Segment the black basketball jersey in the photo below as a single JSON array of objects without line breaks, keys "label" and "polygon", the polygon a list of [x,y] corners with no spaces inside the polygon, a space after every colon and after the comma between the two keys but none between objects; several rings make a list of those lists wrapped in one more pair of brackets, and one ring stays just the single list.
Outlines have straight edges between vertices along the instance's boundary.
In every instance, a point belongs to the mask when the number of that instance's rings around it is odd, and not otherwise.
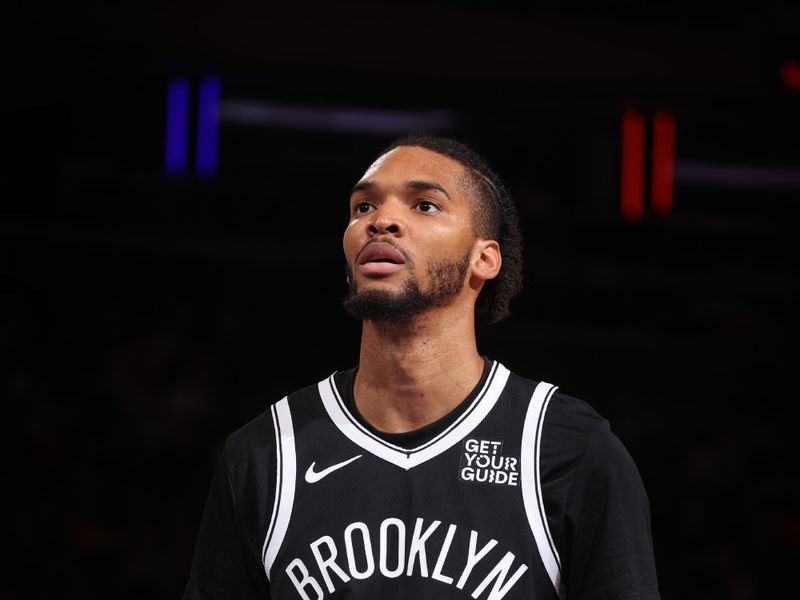
[{"label": "black basketball jersey", "polygon": [[371,428],[357,413],[352,397],[352,372],[335,375],[283,398],[259,417],[229,437],[209,495],[185,597],[298,598],[308,600],[335,598],[400,598],[549,599],[561,596],[614,598],[613,589],[626,590],[625,596],[657,597],[646,496],[633,463],[603,419],[585,403],[557,392],[556,386],[519,377],[499,363],[489,361],[480,384],[455,412],[410,446]]}]

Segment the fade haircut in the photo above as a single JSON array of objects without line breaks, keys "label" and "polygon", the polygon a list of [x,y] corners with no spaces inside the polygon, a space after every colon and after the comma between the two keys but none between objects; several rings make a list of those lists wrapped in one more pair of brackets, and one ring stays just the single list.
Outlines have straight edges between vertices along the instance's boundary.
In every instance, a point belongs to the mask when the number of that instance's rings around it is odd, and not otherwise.
[{"label": "fade haircut", "polygon": [[456,139],[423,133],[418,133],[400,137],[379,153],[378,158],[399,146],[417,146],[448,157],[458,162],[465,167],[472,185],[472,211],[473,233],[478,238],[495,240],[499,244],[503,263],[497,277],[486,281],[476,303],[476,315],[489,324],[498,322],[510,313],[509,302],[520,293],[523,286],[522,234],[517,211],[513,199],[500,178],[489,165],[487,160],[466,144]]}]

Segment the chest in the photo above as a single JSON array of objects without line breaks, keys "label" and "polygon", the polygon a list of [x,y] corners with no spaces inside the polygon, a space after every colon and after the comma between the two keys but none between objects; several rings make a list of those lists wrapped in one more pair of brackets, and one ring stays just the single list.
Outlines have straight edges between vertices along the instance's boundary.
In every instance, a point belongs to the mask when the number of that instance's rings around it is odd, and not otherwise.
[{"label": "chest", "polygon": [[523,490],[524,467],[533,463],[533,448],[525,448],[525,422],[527,403],[508,402],[503,408],[465,417],[466,427],[456,426],[416,449],[404,449],[375,438],[355,433],[358,424],[337,422],[328,413],[296,415],[292,448],[294,477],[290,512],[285,505],[274,530],[283,527],[282,541],[272,555],[270,584],[276,598],[372,597],[507,598],[551,598],[554,592],[529,523],[536,505],[529,486]]}]

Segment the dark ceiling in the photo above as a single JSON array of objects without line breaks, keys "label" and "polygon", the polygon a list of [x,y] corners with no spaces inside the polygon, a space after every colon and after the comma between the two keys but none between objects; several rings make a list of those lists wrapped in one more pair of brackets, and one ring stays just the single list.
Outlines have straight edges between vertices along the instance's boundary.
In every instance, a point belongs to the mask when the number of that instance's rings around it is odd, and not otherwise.
[{"label": "dark ceiling", "polygon": [[[563,2],[231,3],[19,3],[10,10],[5,98],[7,160],[0,235],[8,291],[2,296],[3,388],[10,401],[14,436],[28,461],[8,467],[24,493],[11,537],[19,547],[11,596],[98,597],[120,581],[130,597],[175,597],[180,592],[217,447],[227,432],[261,411],[266,402],[357,361],[358,331],[339,306],[344,287],[340,242],[347,194],[372,159],[399,131],[334,130],[281,119],[265,122],[220,120],[217,174],[169,176],[164,167],[167,90],[171,81],[186,76],[193,96],[204,77],[220,77],[222,103],[246,102],[287,115],[445,115],[441,131],[472,143],[488,157],[517,199],[526,235],[526,288],[507,321],[480,331],[482,350],[528,376],[557,382],[566,392],[588,400],[607,416],[639,465],[653,503],[654,535],[664,598],[785,598],[791,594],[800,520],[796,466],[783,445],[794,433],[793,350],[798,336],[799,272],[795,249],[800,201],[800,74],[800,3],[788,2]],[[669,214],[658,214],[649,203],[650,166],[645,166],[645,213],[633,222],[620,215],[621,120],[626,109],[644,118],[647,162],[655,113],[668,113],[676,122],[674,204]],[[103,564],[96,578],[81,576],[91,564]]]}]

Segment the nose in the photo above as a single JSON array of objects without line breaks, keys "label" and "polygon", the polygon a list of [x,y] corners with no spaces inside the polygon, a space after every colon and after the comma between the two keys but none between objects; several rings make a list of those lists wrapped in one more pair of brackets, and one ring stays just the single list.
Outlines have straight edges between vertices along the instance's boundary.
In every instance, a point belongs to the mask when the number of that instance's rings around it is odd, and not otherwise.
[{"label": "nose", "polygon": [[369,237],[387,233],[397,237],[403,236],[405,225],[398,208],[393,206],[391,202],[385,202],[373,212],[373,216],[368,225],[367,229]]}]

